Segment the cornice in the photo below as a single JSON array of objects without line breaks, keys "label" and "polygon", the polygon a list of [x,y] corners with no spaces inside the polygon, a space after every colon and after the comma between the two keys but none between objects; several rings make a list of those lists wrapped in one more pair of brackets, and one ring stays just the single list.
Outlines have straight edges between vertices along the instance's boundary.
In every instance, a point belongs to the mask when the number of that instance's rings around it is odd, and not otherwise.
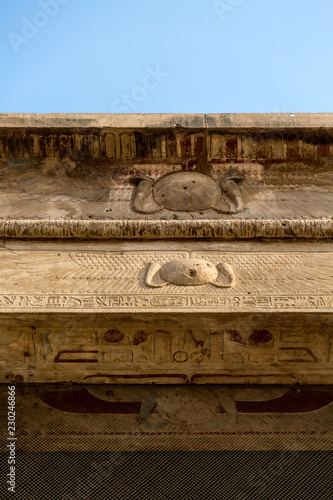
[{"label": "cornice", "polygon": [[221,220],[113,220],[66,221],[52,220],[11,220],[0,222],[0,238],[49,240],[62,239],[96,240],[143,239],[218,239],[225,240],[242,239],[246,240],[255,238],[274,239],[284,238],[289,239],[299,238],[308,240],[327,239],[333,238],[333,220]]},{"label": "cornice", "polygon": [[0,113],[0,127],[29,128],[109,128],[122,129],[126,128],[137,129],[148,129],[157,128],[161,129],[174,128],[213,129],[217,128],[230,129],[252,129],[273,128],[282,129],[299,128],[304,129],[333,128],[333,113],[234,113],[184,114],[180,113],[170,114],[157,113],[137,114],[81,113],[51,113],[47,114],[27,113]]},{"label": "cornice", "polygon": [[[58,239],[63,238],[91,239],[218,238],[222,239],[289,238],[323,239],[332,237],[333,199],[333,114],[57,114],[4,114],[0,115],[0,189],[2,193],[0,208],[0,238]],[[184,192],[175,192],[177,174],[190,171],[189,189],[198,185],[202,209],[183,204]],[[174,192],[178,202],[174,205],[153,202],[155,185],[169,192]],[[239,187],[237,207],[230,201],[238,183]],[[213,199],[206,201],[209,185],[215,192]],[[199,194],[190,190],[195,199]]]}]

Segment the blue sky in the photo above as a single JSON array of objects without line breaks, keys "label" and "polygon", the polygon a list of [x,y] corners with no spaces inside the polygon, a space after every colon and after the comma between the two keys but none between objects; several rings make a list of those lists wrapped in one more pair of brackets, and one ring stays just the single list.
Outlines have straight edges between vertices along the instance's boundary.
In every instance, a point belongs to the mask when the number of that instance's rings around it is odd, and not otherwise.
[{"label": "blue sky", "polygon": [[162,113],[289,112],[333,112],[333,70],[331,53],[333,46],[333,0],[9,0],[2,0],[0,7],[0,53],[1,59],[0,112],[111,112]]}]

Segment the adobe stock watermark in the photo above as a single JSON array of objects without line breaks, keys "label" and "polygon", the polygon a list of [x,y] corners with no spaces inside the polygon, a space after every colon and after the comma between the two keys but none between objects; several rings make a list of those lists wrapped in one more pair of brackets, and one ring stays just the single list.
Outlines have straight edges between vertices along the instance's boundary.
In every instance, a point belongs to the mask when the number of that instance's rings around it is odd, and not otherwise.
[{"label": "adobe stock watermark", "polygon": [[273,108],[271,112],[275,114],[285,113],[289,113],[289,112],[286,105],[285,105],[281,108]]},{"label": "adobe stock watermark", "polygon": [[129,94],[121,94],[120,98],[113,101],[111,105],[111,112],[116,113],[127,113],[136,108],[139,104],[145,100],[152,91],[156,90],[169,75],[169,73],[161,70],[159,64],[155,68],[148,66],[145,69],[146,73],[142,80],[141,84],[133,87]]},{"label": "adobe stock watermark", "polygon": [[41,9],[34,13],[31,19],[24,17],[21,18],[22,23],[20,34],[13,32],[8,32],[7,37],[15,53],[19,52],[21,46],[26,44],[37,35],[39,31],[47,25],[50,19],[56,16],[60,12],[61,6],[67,5],[72,0],[39,0],[38,4]]},{"label": "adobe stock watermark", "polygon": [[244,0],[213,0],[213,6],[215,10],[221,21],[225,21],[225,15],[235,11],[236,8],[243,3]]},{"label": "adobe stock watermark", "polygon": [[93,462],[91,466],[92,469],[88,476],[83,480],[79,478],[76,481],[76,485],[73,489],[73,493],[66,493],[61,495],[61,500],[87,499],[91,498],[92,493],[97,491],[103,487],[105,481],[111,476],[115,469],[121,466],[125,460],[125,455],[120,452],[110,452],[107,460],[100,462]]},{"label": "adobe stock watermark", "polygon": [[[269,484],[273,482],[284,472],[285,468],[289,466],[293,462],[294,462],[299,455],[299,451],[281,451],[278,459],[273,461],[269,463],[266,469],[259,469],[259,471],[249,477],[247,483],[250,489],[253,489],[253,493],[248,493],[244,491],[239,493],[235,499],[236,500],[250,500],[253,498],[259,498],[263,493],[266,489]],[[255,496],[252,496],[254,492]]]}]

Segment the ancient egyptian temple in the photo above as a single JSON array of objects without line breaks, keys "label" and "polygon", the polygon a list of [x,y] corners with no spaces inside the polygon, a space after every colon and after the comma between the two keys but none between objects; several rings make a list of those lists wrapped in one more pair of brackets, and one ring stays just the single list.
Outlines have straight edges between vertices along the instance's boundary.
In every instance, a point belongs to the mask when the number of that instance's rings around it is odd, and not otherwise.
[{"label": "ancient egyptian temple", "polygon": [[[8,386],[16,386],[16,450],[34,463],[35,457],[73,457],[75,453],[113,453],[112,480],[120,493],[115,497],[103,495],[105,460],[90,459],[97,467],[82,471],[78,460],[70,459],[80,481],[63,487],[63,498],[99,498],[138,499],[191,498],[262,499],[292,498],[275,494],[283,476],[301,474],[303,456],[332,452],[333,375],[333,115],[329,114],[0,114],[0,268],[0,371],[2,396],[6,406]],[[191,457],[183,469],[196,488],[200,488],[195,463],[205,457],[207,469],[222,481],[227,462],[235,475],[243,467],[243,479],[220,487],[221,497],[207,491],[200,498],[181,491],[182,480],[178,469],[169,485],[170,497],[149,489],[149,472],[158,462],[158,474],[181,454]],[[253,464],[262,456],[267,458],[259,473]],[[144,477],[145,495],[133,486]],[[95,485],[86,479],[95,469]],[[298,498],[333,498],[323,494]],[[1,442],[7,441],[7,427]]]}]

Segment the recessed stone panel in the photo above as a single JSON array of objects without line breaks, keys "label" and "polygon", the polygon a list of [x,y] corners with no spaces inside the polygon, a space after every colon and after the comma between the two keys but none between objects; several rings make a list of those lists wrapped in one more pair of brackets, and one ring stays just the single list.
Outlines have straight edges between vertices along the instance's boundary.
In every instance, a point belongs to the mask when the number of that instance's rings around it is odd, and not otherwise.
[{"label": "recessed stone panel", "polygon": [[314,317],[307,312],[301,316],[294,313],[288,315],[278,314],[182,314],[103,314],[49,314],[21,314],[14,319],[8,314],[2,315],[0,338],[0,353],[1,357],[0,376],[2,383],[28,382],[45,383],[134,384],[180,385],[244,384],[333,384],[333,354],[332,345],[333,315],[319,313]]}]

